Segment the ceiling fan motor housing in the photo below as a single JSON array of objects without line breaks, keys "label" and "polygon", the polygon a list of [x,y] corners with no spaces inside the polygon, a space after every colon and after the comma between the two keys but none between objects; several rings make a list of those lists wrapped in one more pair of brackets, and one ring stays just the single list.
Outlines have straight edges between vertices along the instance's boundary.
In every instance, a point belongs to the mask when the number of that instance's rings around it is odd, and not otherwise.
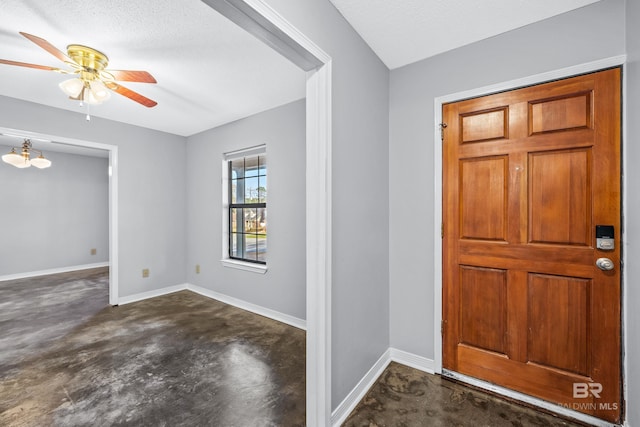
[{"label": "ceiling fan motor housing", "polygon": [[68,56],[85,69],[90,72],[94,71],[97,72],[104,70],[108,64],[108,58],[104,53],[86,46],[74,44],[67,46],[67,50]]}]

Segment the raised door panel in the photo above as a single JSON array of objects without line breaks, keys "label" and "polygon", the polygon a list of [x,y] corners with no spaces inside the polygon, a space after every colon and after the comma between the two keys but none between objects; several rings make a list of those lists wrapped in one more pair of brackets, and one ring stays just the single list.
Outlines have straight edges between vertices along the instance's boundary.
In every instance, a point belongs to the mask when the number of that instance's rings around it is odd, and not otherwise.
[{"label": "raised door panel", "polygon": [[589,332],[591,280],[587,279],[537,274],[530,274],[528,282],[528,361],[547,367],[566,371],[585,376],[589,376],[590,370],[590,339]]},{"label": "raised door panel", "polygon": [[538,134],[542,133],[587,128],[591,127],[592,120],[591,112],[592,96],[591,92],[581,92],[583,93],[570,94],[557,98],[533,101],[529,102],[529,117],[530,134]]},{"label": "raised door panel", "polygon": [[463,160],[460,164],[460,172],[461,176],[459,193],[460,197],[460,223],[461,237],[465,239],[472,239],[505,241],[507,230],[507,204],[508,160],[506,156]]},{"label": "raised door panel", "polygon": [[508,138],[508,107],[501,107],[503,108],[472,112],[461,115],[460,120],[461,131],[461,143],[480,142]]},{"label": "raised door panel", "polygon": [[507,281],[506,271],[502,270],[465,266],[460,266],[461,312],[460,334],[462,343],[475,347],[503,354],[507,353],[506,342],[506,303]]},{"label": "raised door panel", "polygon": [[591,206],[592,191],[590,179],[591,169],[591,153],[590,148],[531,153],[529,157],[529,241],[533,243],[559,244],[566,245],[589,246],[590,242]]}]

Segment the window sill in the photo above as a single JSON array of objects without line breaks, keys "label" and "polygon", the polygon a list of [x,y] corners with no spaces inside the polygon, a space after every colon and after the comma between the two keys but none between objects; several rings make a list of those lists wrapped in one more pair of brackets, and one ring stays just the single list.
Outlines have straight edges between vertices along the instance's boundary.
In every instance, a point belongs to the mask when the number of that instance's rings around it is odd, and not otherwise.
[{"label": "window sill", "polygon": [[223,266],[236,269],[262,274],[265,274],[267,271],[267,265],[253,263],[230,259],[222,259],[221,262]]}]

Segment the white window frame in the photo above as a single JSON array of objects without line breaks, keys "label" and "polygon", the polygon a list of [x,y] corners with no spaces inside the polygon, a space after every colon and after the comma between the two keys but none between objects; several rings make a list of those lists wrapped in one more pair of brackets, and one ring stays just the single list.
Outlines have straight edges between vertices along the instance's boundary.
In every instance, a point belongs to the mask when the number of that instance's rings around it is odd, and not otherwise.
[{"label": "white window frame", "polygon": [[266,273],[268,269],[267,264],[260,264],[229,258],[229,240],[230,236],[229,223],[229,179],[230,181],[228,162],[238,158],[268,154],[265,143],[260,145],[246,148],[229,152],[223,154],[222,165],[222,254],[221,263],[226,267],[262,274]]}]

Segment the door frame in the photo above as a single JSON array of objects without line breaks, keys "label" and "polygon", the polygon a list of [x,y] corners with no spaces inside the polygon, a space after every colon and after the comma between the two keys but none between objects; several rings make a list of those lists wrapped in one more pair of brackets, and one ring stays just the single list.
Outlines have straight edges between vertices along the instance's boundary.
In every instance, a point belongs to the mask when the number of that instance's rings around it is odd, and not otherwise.
[{"label": "door frame", "polygon": [[306,423],[307,427],[318,427],[330,425],[331,417],[331,333],[332,229],[332,178],[332,57],[263,0],[201,0],[206,4],[269,46],[306,72]]},{"label": "door frame", "polygon": [[118,277],[118,233],[118,146],[114,145],[78,139],[57,135],[27,130],[4,127],[0,127],[0,133],[11,134],[18,135],[35,139],[41,139],[50,141],[54,144],[61,144],[79,147],[108,151],[108,171],[109,175],[108,184],[108,212],[109,270],[109,305],[118,305],[119,286]]},{"label": "door frame", "polygon": [[[622,169],[623,173],[622,192],[622,221],[621,246],[622,266],[626,264],[626,252],[624,248],[626,225],[626,192],[628,187],[624,173],[626,164],[624,155],[626,144],[626,89],[624,67],[627,58],[625,54],[581,64],[478,88],[444,95],[434,98],[434,142],[433,146],[434,162],[434,221],[433,228],[434,236],[440,235],[443,221],[442,209],[443,163],[443,152],[441,140],[442,106],[444,104],[543,83],[619,66],[623,66],[622,81],[622,125],[621,129],[622,143]],[[434,290],[434,371],[438,374],[443,374],[442,361],[442,342],[441,325],[442,319],[443,263],[442,239],[434,238],[434,273],[433,278]],[[623,355],[622,369],[623,401],[627,400],[626,374],[627,368],[625,327],[626,323],[626,301],[623,296],[621,303],[622,317],[622,333],[621,348]],[[544,401],[533,398],[534,402],[529,402],[561,414],[580,419],[583,414],[554,405],[544,405]],[[522,401],[518,393],[497,387],[492,387],[493,391]],[[627,284],[626,277],[622,270],[622,294],[626,296]],[[597,419],[585,415],[591,423]],[[623,419],[626,419],[626,405],[623,414]],[[606,422],[602,425],[612,425]],[[483,386],[480,381],[479,387]]]}]

